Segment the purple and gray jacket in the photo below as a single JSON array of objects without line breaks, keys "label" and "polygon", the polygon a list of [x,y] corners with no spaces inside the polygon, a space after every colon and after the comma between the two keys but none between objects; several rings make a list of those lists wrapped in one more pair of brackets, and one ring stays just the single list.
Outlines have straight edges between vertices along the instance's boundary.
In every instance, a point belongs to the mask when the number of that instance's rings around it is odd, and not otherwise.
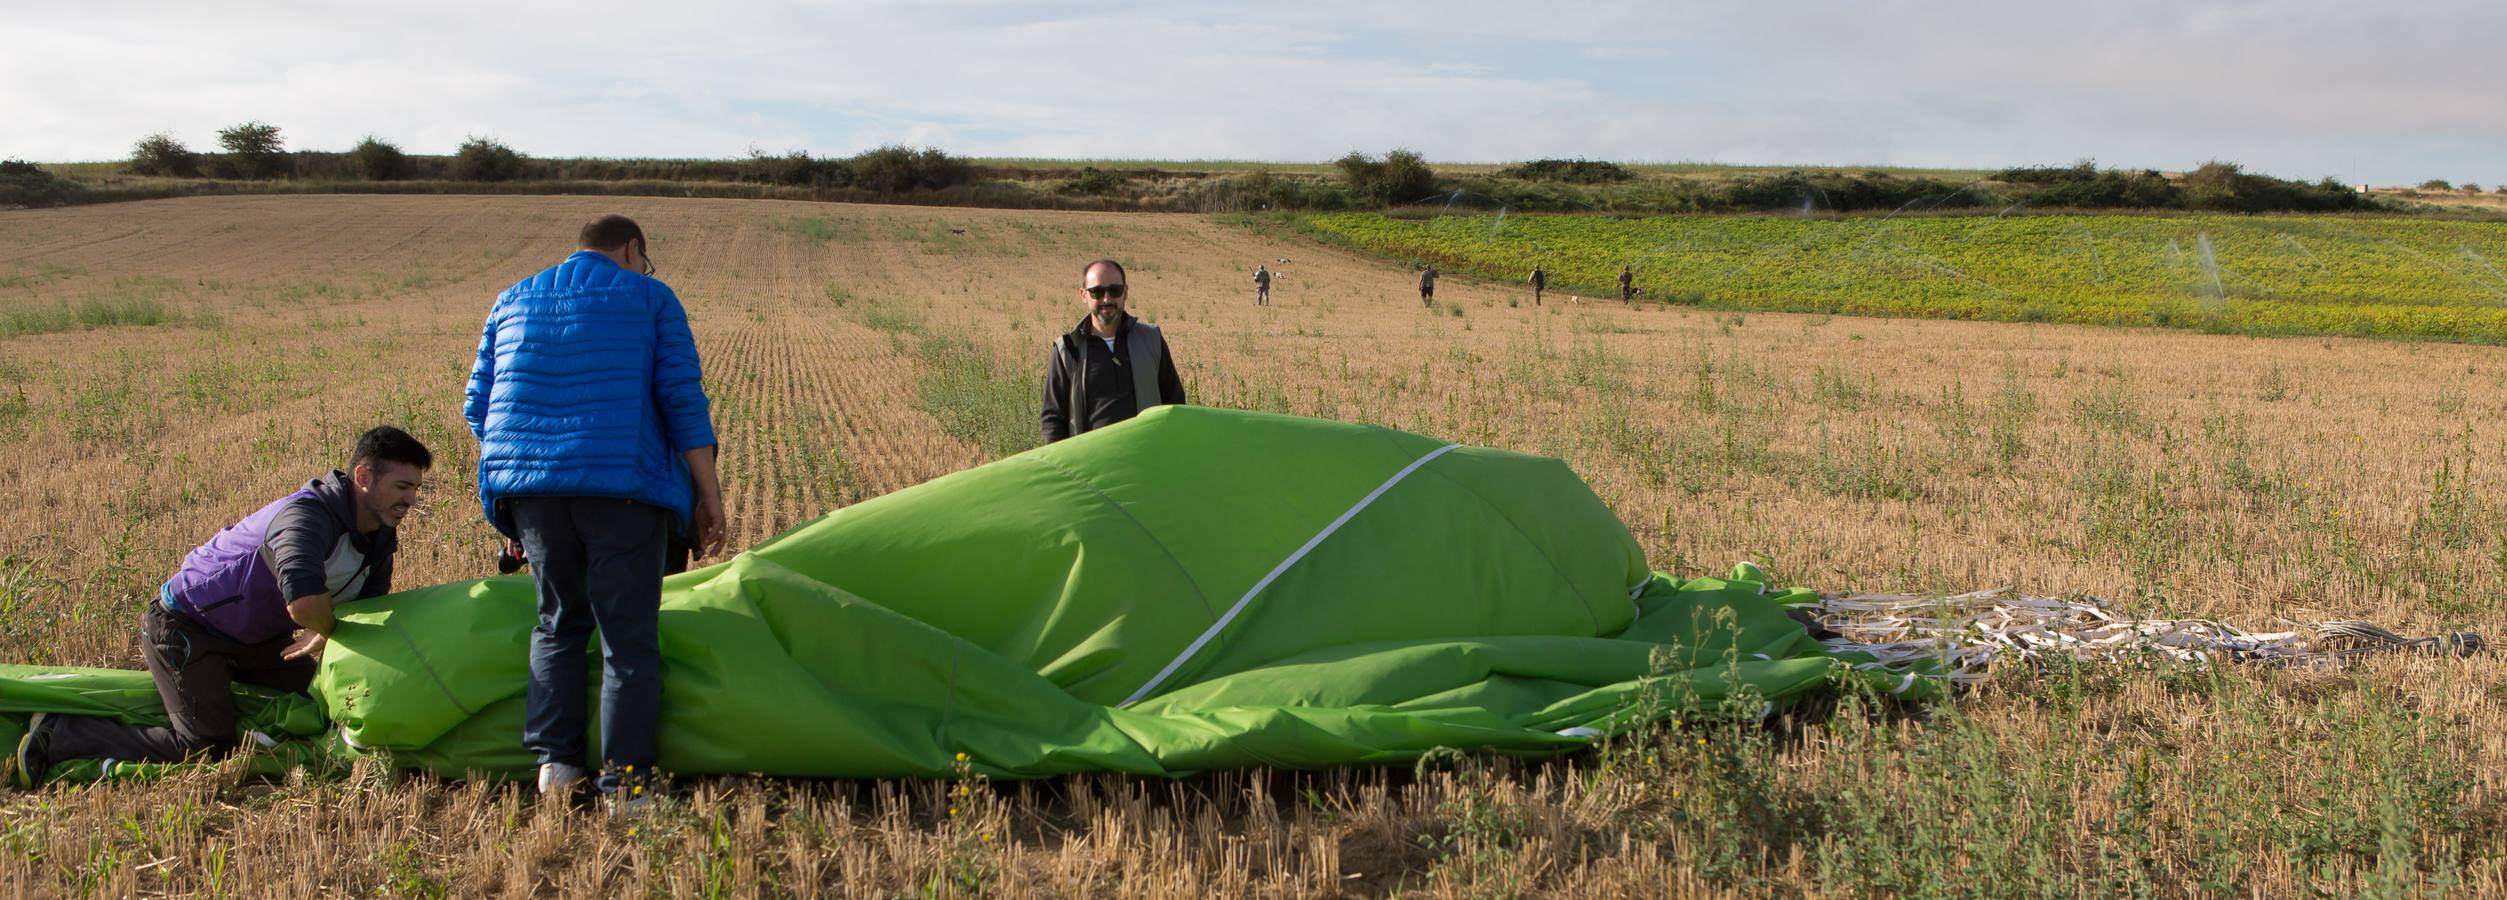
[{"label": "purple and gray jacket", "polygon": [[[181,568],[160,590],[165,608],[241,643],[252,644],[285,637],[298,627],[286,609],[289,599],[330,592],[335,602],[382,596],[390,591],[397,530],[386,525],[370,533],[356,532],[352,489],[347,475],[336,470],[225,528],[187,555]],[[336,596],[358,580],[352,572],[341,585],[330,585],[329,565],[336,555],[351,551],[363,557],[363,582],[355,597]]]}]

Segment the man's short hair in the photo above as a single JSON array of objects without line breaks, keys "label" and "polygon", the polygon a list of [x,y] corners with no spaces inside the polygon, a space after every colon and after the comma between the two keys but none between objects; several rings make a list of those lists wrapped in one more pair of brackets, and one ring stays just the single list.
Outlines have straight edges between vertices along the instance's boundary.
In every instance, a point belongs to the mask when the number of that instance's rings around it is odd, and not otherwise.
[{"label": "man's short hair", "polygon": [[1124,277],[1124,282],[1128,285],[1128,275],[1120,263],[1110,258],[1094,260],[1083,268],[1082,281],[1082,287],[1086,286],[1087,274],[1099,266],[1111,266],[1120,275]]},{"label": "man's short hair", "polygon": [[428,448],[403,430],[392,426],[378,426],[367,431],[358,438],[350,460],[350,468],[381,462],[401,463],[422,470],[432,469],[432,455]]},{"label": "man's short hair", "polygon": [[637,223],[624,215],[608,214],[587,222],[581,230],[579,246],[586,249],[605,251],[614,251],[624,248],[631,242],[644,240],[644,235]]}]

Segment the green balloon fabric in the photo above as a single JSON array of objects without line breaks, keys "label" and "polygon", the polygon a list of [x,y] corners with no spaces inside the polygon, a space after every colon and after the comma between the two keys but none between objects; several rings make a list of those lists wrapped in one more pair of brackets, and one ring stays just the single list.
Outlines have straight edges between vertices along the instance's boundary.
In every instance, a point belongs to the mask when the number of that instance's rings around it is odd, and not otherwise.
[{"label": "green balloon fabric", "polygon": [[[148,672],[76,667],[46,667],[0,664],[0,747],[15,749],[35,713],[101,716],[136,725],[166,726],[165,710]],[[234,688],[240,728],[287,741],[249,761],[248,769],[259,774],[279,775],[292,766],[342,757],[341,744],[329,734],[318,703],[306,697],[249,685]],[[49,767],[46,780],[93,781],[108,777],[148,777],[171,771],[173,764],[138,764],[127,761],[76,760]]]},{"label": "green balloon fabric", "polygon": [[[1573,749],[1652,717],[1753,696],[1771,707],[1848,675],[1900,693],[1937,694],[1938,681],[1874,670],[1864,658],[1831,655],[1783,612],[1808,591],[1772,592],[1754,576],[1679,580],[1648,570],[1634,537],[1561,461],[1445,442],[1379,427],[1201,407],[1159,406],[1132,420],[845,508],[798,527],[722,564],[669,578],[658,622],[665,661],[661,767],[672,772],[846,777],[947,776],[965,765],[995,778],[1110,771],[1163,776],[1249,766],[1305,768],[1404,761],[1443,746],[1539,756]],[[534,590],[527,575],[423,587],[345,608],[314,687],[320,712],[273,697],[291,735],[320,735],[341,754],[387,754],[393,763],[451,775],[520,775],[533,763],[520,744]],[[142,674],[87,710],[137,720],[162,715]],[[0,670],[0,712],[66,708],[22,702],[24,686],[55,671]]]}]

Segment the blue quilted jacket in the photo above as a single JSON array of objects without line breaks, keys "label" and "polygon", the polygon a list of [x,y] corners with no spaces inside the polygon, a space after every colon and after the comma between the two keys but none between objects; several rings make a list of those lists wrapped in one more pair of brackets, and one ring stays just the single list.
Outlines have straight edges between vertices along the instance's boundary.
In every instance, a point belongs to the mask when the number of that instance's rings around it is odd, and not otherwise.
[{"label": "blue quilted jacket", "polygon": [[502,533],[517,535],[512,516],[498,501],[514,496],[581,496],[631,499],[673,511],[683,523],[691,516],[692,482],[681,452],[715,445],[699,358],[682,306],[668,286],[656,279],[626,270],[599,253],[582,251],[500,293],[486,321],[467,391],[465,415],[480,444],[478,483],[484,511]]}]

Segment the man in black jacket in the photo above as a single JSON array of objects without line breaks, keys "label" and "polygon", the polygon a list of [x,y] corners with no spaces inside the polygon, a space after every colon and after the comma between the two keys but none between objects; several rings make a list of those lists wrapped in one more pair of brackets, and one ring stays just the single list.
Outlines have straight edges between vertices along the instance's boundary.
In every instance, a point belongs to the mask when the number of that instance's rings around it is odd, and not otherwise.
[{"label": "man in black jacket", "polygon": [[1054,340],[1043,392],[1041,422],[1043,439],[1048,443],[1127,420],[1149,406],[1189,402],[1161,331],[1125,312],[1128,289],[1126,272],[1112,259],[1092,261],[1083,271],[1082,301],[1089,314],[1073,329]]},{"label": "man in black jacket", "polygon": [[169,726],[135,726],[100,717],[38,714],[9,762],[13,781],[31,787],[53,763],[69,759],[108,758],[141,762],[171,762],[224,755],[241,739],[232,687],[237,682],[301,694],[309,687],[332,628],[336,604],[386,595],[392,587],[397,526],[416,501],[433,458],[428,448],[398,428],[383,426],[359,436],[347,472],[334,471],[261,508],[192,551],[142,611],[140,624],[143,658],[165,707]]}]

